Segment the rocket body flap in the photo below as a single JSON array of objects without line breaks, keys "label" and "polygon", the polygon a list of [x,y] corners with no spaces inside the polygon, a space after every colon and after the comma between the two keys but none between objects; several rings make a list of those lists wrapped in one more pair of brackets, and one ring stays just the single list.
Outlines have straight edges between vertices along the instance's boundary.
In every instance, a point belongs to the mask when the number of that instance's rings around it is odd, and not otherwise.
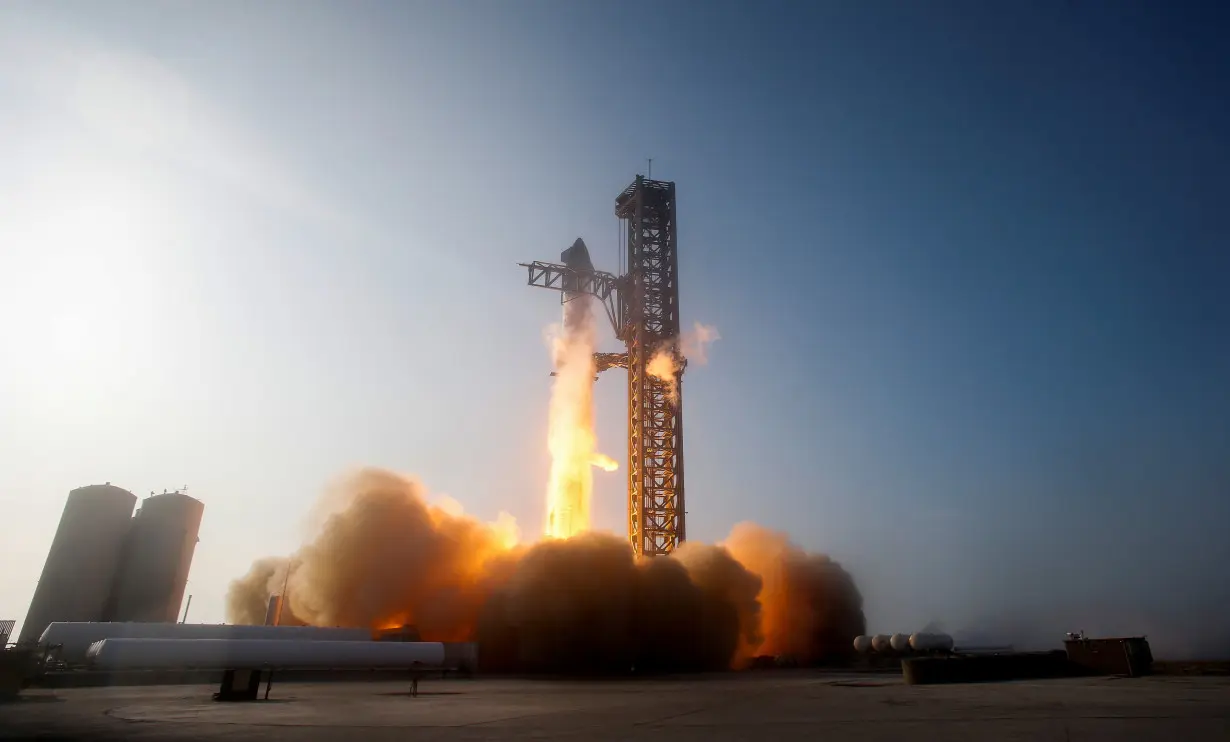
[{"label": "rocket body flap", "polygon": [[593,267],[588,251],[583,239],[579,238],[572,245],[561,253],[561,259],[564,264],[573,269],[592,271]]}]

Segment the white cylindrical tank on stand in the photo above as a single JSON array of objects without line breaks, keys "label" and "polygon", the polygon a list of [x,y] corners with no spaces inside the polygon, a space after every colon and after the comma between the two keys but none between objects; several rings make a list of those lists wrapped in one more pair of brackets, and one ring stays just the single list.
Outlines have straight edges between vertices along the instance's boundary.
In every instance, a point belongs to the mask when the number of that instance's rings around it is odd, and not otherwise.
[{"label": "white cylindrical tank on stand", "polygon": [[860,635],[855,638],[853,644],[855,651],[859,653],[866,653],[872,650],[872,637],[864,635]]},{"label": "white cylindrical tank on stand", "polygon": [[947,652],[952,650],[954,644],[953,639],[950,635],[938,633],[916,633],[909,638],[909,644],[912,649],[922,652],[933,651]]},{"label": "white cylindrical tank on stand", "polygon": [[886,652],[891,651],[891,637],[888,635],[874,635],[871,641],[873,650],[877,652]]},{"label": "white cylindrical tank on stand", "polygon": [[899,633],[891,635],[890,639],[890,646],[893,651],[898,652],[907,652],[910,648],[909,639],[910,639],[909,635]]},{"label": "white cylindrical tank on stand", "polygon": [[409,668],[414,666],[441,667],[445,661],[444,644],[432,642],[384,642],[193,639],[106,639],[92,645],[87,654],[89,664],[97,669],[201,668],[205,669],[274,668],[311,668],[378,667]]},{"label": "white cylindrical tank on stand", "polygon": [[56,655],[60,660],[70,664],[80,664],[86,662],[86,653],[93,643],[106,639],[208,639],[306,641],[370,641],[372,637],[369,629],[302,626],[277,626],[121,622],[56,622],[49,625],[38,640],[44,648],[61,647]]}]

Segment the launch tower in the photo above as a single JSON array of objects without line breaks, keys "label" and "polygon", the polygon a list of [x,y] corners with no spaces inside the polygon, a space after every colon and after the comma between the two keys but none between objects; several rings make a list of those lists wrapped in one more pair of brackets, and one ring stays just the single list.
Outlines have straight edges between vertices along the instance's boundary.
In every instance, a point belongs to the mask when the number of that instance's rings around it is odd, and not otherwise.
[{"label": "launch tower", "polygon": [[[669,554],[685,540],[685,517],[682,402],[681,381],[686,362],[679,349],[680,335],[675,186],[674,182],[652,180],[639,175],[615,200],[615,213],[623,225],[620,250],[623,274],[618,277],[566,259],[563,264],[536,262],[526,264],[529,285],[561,291],[563,302],[576,293],[594,295],[603,305],[617,337],[627,347],[624,353],[594,353],[597,371],[620,366],[628,371],[628,538],[637,555],[653,556]],[[651,359],[663,351],[673,359],[675,380],[673,384],[648,373]]]}]

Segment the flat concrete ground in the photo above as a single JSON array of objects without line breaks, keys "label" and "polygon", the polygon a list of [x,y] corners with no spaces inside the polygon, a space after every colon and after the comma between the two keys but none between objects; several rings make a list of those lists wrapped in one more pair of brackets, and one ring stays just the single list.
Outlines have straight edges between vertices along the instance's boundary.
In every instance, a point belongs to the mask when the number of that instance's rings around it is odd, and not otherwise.
[{"label": "flat concrete ground", "polygon": [[897,676],[782,671],[640,681],[423,680],[418,698],[408,697],[408,684],[351,682],[276,684],[267,703],[212,703],[213,686],[157,686],[25,691],[20,700],[0,704],[0,739],[86,739],[193,740],[477,740],[481,739],[638,740],[825,740],[991,740],[1158,740],[1186,742],[1230,740],[1230,678],[1072,679],[965,685],[905,686]]}]

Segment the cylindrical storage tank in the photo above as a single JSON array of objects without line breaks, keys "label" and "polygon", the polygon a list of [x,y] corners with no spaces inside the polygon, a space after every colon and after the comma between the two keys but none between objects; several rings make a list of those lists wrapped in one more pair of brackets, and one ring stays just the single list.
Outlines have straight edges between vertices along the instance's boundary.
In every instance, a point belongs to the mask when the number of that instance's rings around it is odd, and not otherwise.
[{"label": "cylindrical storage tank", "polygon": [[871,643],[873,650],[877,652],[886,652],[891,651],[891,637],[888,635],[876,635],[872,637]]},{"label": "cylindrical storage tank", "polygon": [[182,601],[203,515],[204,505],[198,500],[177,492],[148,497],[143,501],[134,519],[122,569],[116,584],[113,609],[108,617],[111,621],[172,622],[178,620]]},{"label": "cylindrical storage tank", "polygon": [[951,651],[953,647],[953,640],[950,635],[937,633],[923,633],[919,632],[911,636],[909,642],[911,648],[916,651],[923,652],[944,652]]},{"label": "cylindrical storage tank", "polygon": [[910,636],[902,633],[892,634],[890,638],[890,645],[892,650],[896,652],[907,652],[910,648]]},{"label": "cylindrical storage tank", "polygon": [[202,639],[186,640],[164,639],[106,639],[92,645],[87,654],[89,663],[93,668],[106,670],[178,668],[225,669],[284,668],[344,668],[348,667],[379,668],[444,667],[446,650],[441,642],[354,642]]},{"label": "cylindrical storage tank", "polygon": [[70,492],[19,637],[19,643],[34,642],[54,621],[100,621],[103,617],[115,576],[119,568],[137,497],[131,492],[109,484],[81,487]]},{"label": "cylindrical storage tank", "polygon": [[73,665],[86,662],[87,652],[92,644],[107,639],[172,639],[176,640],[211,639],[296,641],[370,641],[372,637],[369,629],[302,626],[263,626],[249,625],[103,622],[105,623],[52,623],[38,641],[45,647],[60,646],[58,658]]},{"label": "cylindrical storage tank", "polygon": [[855,651],[859,653],[866,653],[872,650],[872,637],[864,635],[862,635],[855,638],[853,644]]}]

